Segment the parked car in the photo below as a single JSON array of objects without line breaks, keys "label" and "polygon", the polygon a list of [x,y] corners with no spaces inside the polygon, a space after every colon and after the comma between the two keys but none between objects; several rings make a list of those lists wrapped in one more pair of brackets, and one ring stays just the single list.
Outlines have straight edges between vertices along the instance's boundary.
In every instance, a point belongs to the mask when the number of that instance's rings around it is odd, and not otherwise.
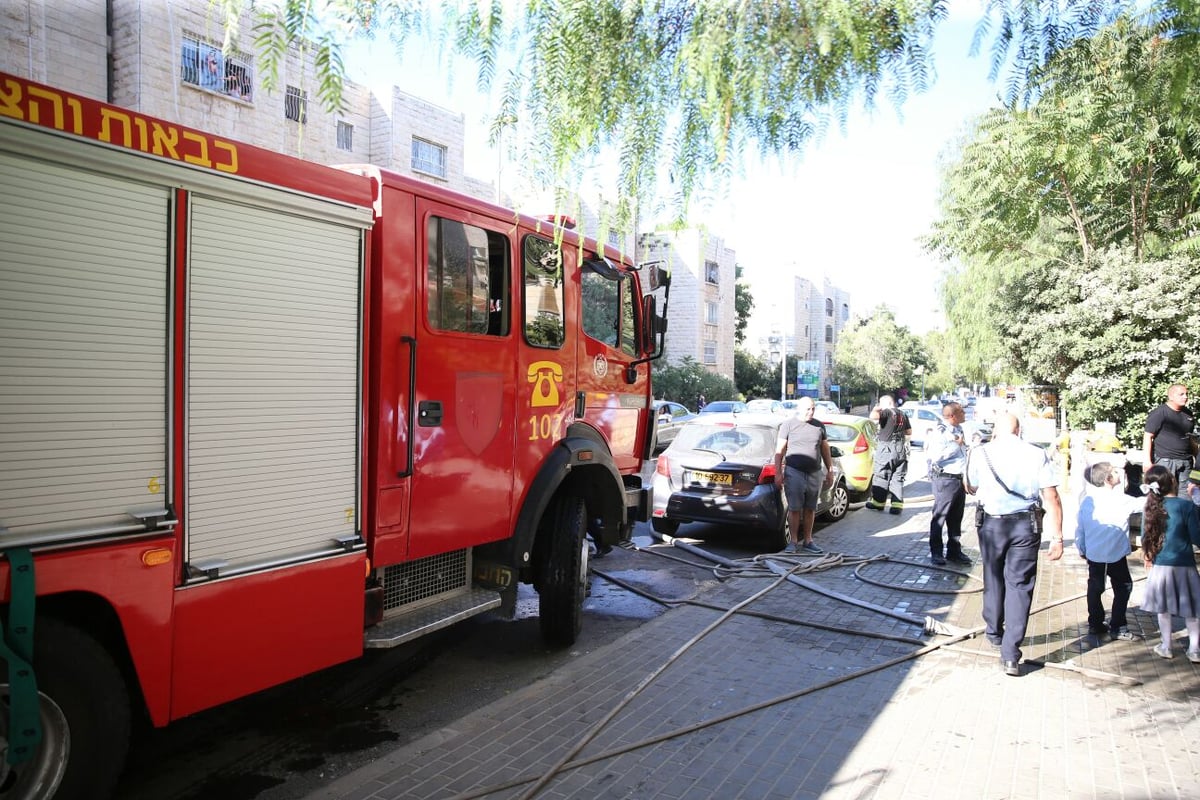
[{"label": "parked car", "polygon": [[652,406],[656,421],[657,450],[665,449],[674,439],[679,428],[684,424],[697,416],[693,411],[678,403],[662,400],[654,400]]},{"label": "parked car", "polygon": [[819,419],[824,419],[833,415],[839,415],[843,413],[836,403],[828,400],[815,400],[815,407],[814,416]]},{"label": "parked car", "polygon": [[969,420],[962,423],[965,444],[968,446],[973,446],[985,443],[989,441],[993,438],[994,427],[992,422],[982,422]]},{"label": "parked car", "polygon": [[730,400],[728,401],[713,401],[706,404],[703,408],[699,410],[699,414],[724,413],[741,413],[747,411],[747,404],[743,402]]},{"label": "parked car", "polygon": [[930,430],[936,427],[942,420],[940,407],[934,407],[926,405],[905,404],[899,409],[908,416],[912,430],[911,445],[918,447],[923,447],[924,441],[928,438]]},{"label": "parked car", "polygon": [[[657,532],[670,535],[676,532],[680,524],[695,522],[742,525],[765,534],[772,549],[780,549],[787,544],[787,524],[784,501],[775,483],[774,453],[780,426],[787,417],[781,415],[754,413],[704,413],[681,428],[672,444],[659,456],[653,482],[652,528]],[[843,519],[849,507],[849,497],[841,467],[835,457],[833,486],[821,493],[817,514],[832,521]]]},{"label": "parked car", "polygon": [[762,398],[749,400],[746,405],[748,411],[759,413],[768,413],[779,414],[784,413],[783,403],[772,399]]},{"label": "parked car", "polygon": [[839,463],[846,482],[851,501],[856,502],[869,496],[873,471],[873,465],[878,433],[878,424],[868,418],[845,414],[835,414],[822,418],[831,446],[839,453],[834,457]]}]

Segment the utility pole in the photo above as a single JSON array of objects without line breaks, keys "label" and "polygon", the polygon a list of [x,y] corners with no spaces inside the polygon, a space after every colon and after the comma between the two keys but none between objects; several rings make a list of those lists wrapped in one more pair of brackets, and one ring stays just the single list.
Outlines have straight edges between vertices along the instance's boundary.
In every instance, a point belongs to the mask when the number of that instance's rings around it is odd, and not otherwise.
[{"label": "utility pole", "polygon": [[781,341],[781,400],[787,400],[786,387],[786,363],[787,365],[786,349],[785,344],[786,340],[784,337]]}]

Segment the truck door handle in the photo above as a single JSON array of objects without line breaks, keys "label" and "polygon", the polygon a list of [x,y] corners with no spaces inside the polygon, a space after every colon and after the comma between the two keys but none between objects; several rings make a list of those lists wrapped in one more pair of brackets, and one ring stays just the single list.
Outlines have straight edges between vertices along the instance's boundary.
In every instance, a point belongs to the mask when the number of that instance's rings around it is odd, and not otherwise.
[{"label": "truck door handle", "polygon": [[420,427],[436,427],[442,425],[443,413],[442,401],[421,401],[418,406],[417,422]]}]

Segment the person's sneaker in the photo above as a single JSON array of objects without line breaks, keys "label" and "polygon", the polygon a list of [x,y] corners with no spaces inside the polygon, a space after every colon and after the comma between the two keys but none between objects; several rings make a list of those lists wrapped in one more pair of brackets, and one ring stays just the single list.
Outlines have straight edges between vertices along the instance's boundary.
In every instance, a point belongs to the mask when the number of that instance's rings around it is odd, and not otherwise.
[{"label": "person's sneaker", "polygon": [[824,554],[824,551],[814,543],[810,542],[800,546],[800,552],[816,555]]},{"label": "person's sneaker", "polygon": [[969,557],[962,553],[958,553],[954,554],[947,555],[947,561],[956,564],[966,566],[971,566],[973,563]]},{"label": "person's sneaker", "polygon": [[1165,659],[1172,659],[1174,656],[1173,650],[1169,646],[1165,646],[1161,643],[1153,647],[1153,653]]},{"label": "person's sneaker", "polygon": [[940,555],[931,555],[931,560],[932,564],[940,566],[946,565],[947,559]]},{"label": "person's sneaker", "polygon": [[799,552],[800,548],[799,543],[789,542],[782,552],[786,554],[794,554]]},{"label": "person's sneaker", "polygon": [[1133,632],[1127,627],[1123,627],[1111,630],[1111,638],[1115,641],[1119,640],[1124,641],[1134,642],[1144,640],[1144,637],[1139,634]]},{"label": "person's sneaker", "polygon": [[1200,650],[1190,650],[1185,654],[1188,660],[1193,663],[1200,663]]}]

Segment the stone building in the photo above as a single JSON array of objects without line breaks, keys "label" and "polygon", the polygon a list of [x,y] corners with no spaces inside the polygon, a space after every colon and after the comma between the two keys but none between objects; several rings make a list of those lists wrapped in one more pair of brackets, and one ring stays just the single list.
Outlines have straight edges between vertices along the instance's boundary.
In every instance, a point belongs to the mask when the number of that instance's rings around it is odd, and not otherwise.
[{"label": "stone building", "polygon": [[672,271],[671,299],[668,310],[669,330],[664,357],[673,365],[689,356],[713,372],[734,380],[734,356],[736,321],[735,289],[736,281],[736,252],[726,246],[721,238],[697,229],[691,229],[679,232],[643,234],[639,239],[639,261],[666,260]]},{"label": "stone building", "polygon": [[362,85],[346,82],[341,111],[327,112],[318,101],[313,51],[303,46],[291,47],[278,69],[277,87],[269,92],[263,83],[264,66],[254,52],[251,18],[245,17],[231,46],[223,47],[223,17],[219,5],[205,0],[31,0],[25,4],[4,3],[0,9],[0,70],[190,127],[320,163],[371,163],[488,200],[495,199],[493,185],[464,174],[465,116],[393,88],[389,97],[378,97]]}]

